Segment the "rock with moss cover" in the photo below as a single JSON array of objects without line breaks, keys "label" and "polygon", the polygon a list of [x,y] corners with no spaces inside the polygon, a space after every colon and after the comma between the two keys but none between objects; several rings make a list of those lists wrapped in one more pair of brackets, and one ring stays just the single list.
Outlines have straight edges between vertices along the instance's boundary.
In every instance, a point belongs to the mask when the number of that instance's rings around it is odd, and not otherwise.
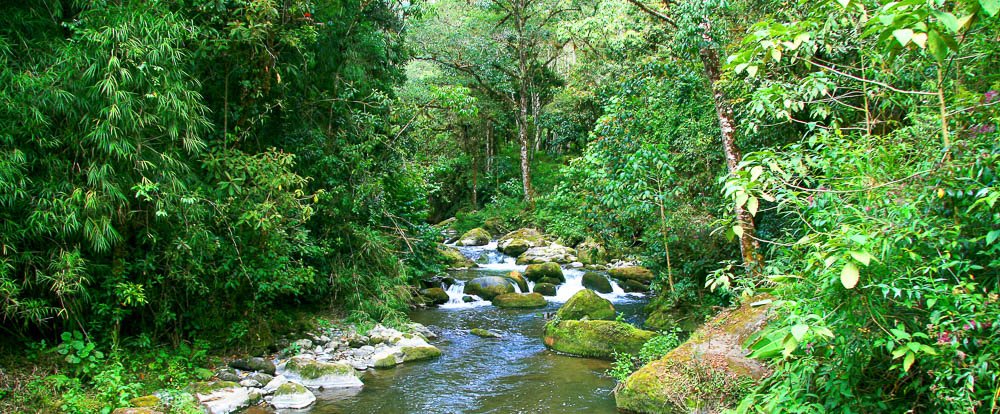
[{"label": "rock with moss cover", "polygon": [[304,408],[312,404],[316,401],[315,395],[305,387],[300,384],[292,382],[288,382],[281,385],[275,390],[271,403],[276,409],[299,409]]},{"label": "rock with moss cover", "polygon": [[611,277],[620,280],[633,280],[648,285],[653,280],[654,276],[650,270],[641,266],[625,266],[627,267],[622,267],[610,269],[608,272]]},{"label": "rock with moss cover", "polygon": [[685,342],[659,359],[648,364],[629,376],[615,394],[617,406],[620,412],[639,413],[661,413],[690,412],[696,409],[700,412],[717,413],[729,408],[738,401],[740,390],[770,374],[768,367],[759,361],[747,357],[747,351],[743,346],[744,342],[765,327],[768,317],[768,297],[757,297],[750,302],[761,306],[744,305],[736,309],[725,311],[703,325]]},{"label": "rock with moss cover", "polygon": [[148,395],[144,396],[138,397],[129,400],[129,404],[131,407],[142,408],[157,407],[161,405],[161,399],[156,395]]},{"label": "rock with moss cover", "polygon": [[564,264],[572,263],[577,261],[576,250],[554,243],[546,246],[533,247],[518,256],[516,263],[521,265],[528,264],[537,264],[549,262]]},{"label": "rock with moss cover", "polygon": [[517,271],[513,271],[504,276],[509,279],[516,284],[519,288],[521,292],[528,292],[528,288],[527,281],[521,273]]},{"label": "rock with moss cover", "polygon": [[403,355],[404,355],[403,362],[407,362],[418,361],[437,358],[441,356],[442,354],[441,350],[433,346],[427,345],[421,346],[403,346],[401,347]]},{"label": "rock with moss cover", "polygon": [[486,276],[473,279],[467,282],[464,287],[463,293],[471,295],[475,295],[485,300],[491,300],[495,297],[502,294],[511,293],[515,291],[514,287],[509,279],[497,276]]},{"label": "rock with moss cover", "polygon": [[650,292],[650,285],[634,280],[619,280],[619,284],[625,292],[637,292],[635,293]]},{"label": "rock with moss cover", "polygon": [[541,293],[525,293],[521,294],[515,293],[510,293],[497,296],[491,301],[493,305],[500,308],[540,308],[544,307],[548,304]]},{"label": "rock with moss cover", "polygon": [[484,338],[501,338],[501,335],[497,333],[484,329],[480,328],[476,328],[469,331],[472,334]]},{"label": "rock with moss cover", "polygon": [[490,243],[491,235],[487,231],[481,228],[475,228],[462,235],[456,244],[460,246],[482,246]]},{"label": "rock with moss cover", "polygon": [[457,249],[440,243],[437,248],[438,252],[444,259],[445,264],[450,268],[472,268],[478,266],[473,261],[465,256]]},{"label": "rock with moss cover", "polygon": [[256,404],[262,399],[262,395],[258,391],[242,387],[233,382],[225,381],[217,381],[215,382],[205,382],[192,384],[190,388],[198,400],[209,414],[230,414],[246,408]]},{"label": "rock with moss cover", "polygon": [[557,312],[557,318],[561,320],[612,320],[616,318],[616,313],[613,304],[608,300],[601,297],[591,290],[587,289],[583,289],[572,296]]},{"label": "rock with moss cover", "polygon": [[529,228],[523,228],[518,230],[508,233],[498,240],[498,250],[503,253],[509,256],[516,257],[522,254],[532,247],[540,246],[549,244],[546,238],[542,233],[535,229]]},{"label": "rock with moss cover", "polygon": [[613,290],[611,283],[604,275],[594,272],[585,272],[582,278],[582,283],[584,287],[600,293],[611,293]]},{"label": "rock with moss cover", "polygon": [[590,265],[606,263],[608,258],[606,249],[598,243],[590,239],[588,239],[576,246],[579,261],[583,264]]},{"label": "rock with moss cover", "polygon": [[546,347],[562,353],[578,356],[605,359],[613,359],[614,353],[628,353],[637,354],[644,343],[657,334],[653,332],[639,329],[625,322],[602,320],[561,320],[557,319],[546,324],[544,340]]},{"label": "rock with moss cover", "polygon": [[555,284],[538,282],[533,287],[533,292],[539,293],[545,296],[556,296],[557,292],[557,287]]},{"label": "rock with moss cover", "polygon": [[528,265],[523,276],[527,279],[533,281],[538,282],[545,278],[559,281],[559,283],[565,282],[565,277],[561,268],[557,263],[550,262],[548,263],[536,264]]},{"label": "rock with moss cover", "polygon": [[352,366],[341,362],[321,362],[305,356],[300,355],[291,358],[279,367],[279,372],[288,379],[299,383],[310,388],[340,388],[359,387],[364,386]]},{"label": "rock with moss cover", "polygon": [[445,290],[441,288],[427,288],[419,291],[420,296],[426,304],[439,305],[449,302],[449,297]]}]

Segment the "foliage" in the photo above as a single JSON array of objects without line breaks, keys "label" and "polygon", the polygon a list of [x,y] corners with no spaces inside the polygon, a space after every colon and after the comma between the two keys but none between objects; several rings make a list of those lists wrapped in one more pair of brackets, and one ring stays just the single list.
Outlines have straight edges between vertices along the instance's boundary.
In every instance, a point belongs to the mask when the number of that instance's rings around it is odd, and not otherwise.
[{"label": "foliage", "polygon": [[611,368],[606,374],[612,377],[619,383],[623,383],[628,376],[643,366],[661,358],[682,343],[681,337],[682,333],[679,329],[663,332],[647,341],[642,347],[637,355],[615,352]]}]

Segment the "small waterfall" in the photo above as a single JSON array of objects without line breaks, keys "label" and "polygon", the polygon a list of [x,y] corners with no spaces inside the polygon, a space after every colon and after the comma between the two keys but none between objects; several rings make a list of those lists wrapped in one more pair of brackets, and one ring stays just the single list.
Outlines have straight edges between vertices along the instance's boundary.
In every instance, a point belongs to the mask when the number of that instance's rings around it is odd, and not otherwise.
[{"label": "small waterfall", "polygon": [[[585,288],[582,283],[584,271],[576,269],[564,269],[563,270],[566,282],[557,287],[556,296],[548,299],[554,302],[566,302],[575,294]],[[613,302],[633,296],[641,296],[641,294],[627,293],[613,280],[609,279],[612,289],[612,293],[598,293],[598,295]]]},{"label": "small waterfall", "polygon": [[[449,309],[472,308],[491,304],[491,302],[484,300],[478,296],[474,295],[468,295],[464,294],[465,281],[456,280],[455,283],[445,289],[445,290],[449,297],[449,301],[446,303],[439,306],[440,308]],[[471,302],[466,302],[462,299],[467,296],[469,296],[474,300]]]}]

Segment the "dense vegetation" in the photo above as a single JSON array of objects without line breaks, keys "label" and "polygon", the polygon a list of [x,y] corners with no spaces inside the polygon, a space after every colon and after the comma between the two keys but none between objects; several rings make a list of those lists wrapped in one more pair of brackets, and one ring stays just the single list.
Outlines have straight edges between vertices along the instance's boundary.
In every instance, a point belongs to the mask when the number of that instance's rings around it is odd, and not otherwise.
[{"label": "dense vegetation", "polygon": [[[600,243],[616,257],[640,259],[658,274],[652,310],[702,314],[762,292],[773,296],[779,316],[752,345],[755,356],[770,361],[776,373],[742,399],[738,412],[994,412],[998,406],[1000,331],[1000,131],[1000,24],[997,0],[755,2],[510,0],[409,2],[336,0],[116,1],[44,0],[7,5],[0,19],[0,315],[9,354],[54,359],[55,400],[13,404],[55,404],[77,413],[116,406],[141,390],[178,386],[196,376],[209,348],[267,347],[300,309],[348,312],[358,321],[403,321],[419,279],[442,270],[433,224],[454,216],[453,231],[483,227],[497,234],[525,226],[540,227],[566,245]],[[666,352],[662,342],[628,365]],[[172,374],[155,379],[138,375],[153,368]],[[145,351],[126,358],[123,348]]]}]

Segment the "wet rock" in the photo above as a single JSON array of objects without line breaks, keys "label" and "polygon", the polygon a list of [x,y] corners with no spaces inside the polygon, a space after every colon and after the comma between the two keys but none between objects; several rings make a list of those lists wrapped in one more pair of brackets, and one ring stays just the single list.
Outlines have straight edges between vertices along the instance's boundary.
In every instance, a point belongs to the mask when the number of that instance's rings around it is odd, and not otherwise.
[{"label": "wet rock", "polygon": [[426,326],[419,323],[414,322],[407,325],[407,326],[411,331],[420,335],[429,340],[437,339],[439,336]]},{"label": "wet rock", "polygon": [[303,356],[297,356],[290,359],[279,367],[279,372],[290,380],[311,388],[334,388],[357,387],[363,386],[353,367],[345,363],[339,362],[322,362]]},{"label": "wet rock", "polygon": [[273,362],[267,359],[259,357],[251,357],[253,358],[238,359],[230,362],[229,366],[238,369],[245,371],[258,372],[262,372],[271,375],[275,373],[276,368]]},{"label": "wet rock", "polygon": [[517,264],[537,264],[549,262],[553,262],[563,264],[569,263],[577,261],[576,252],[574,249],[556,244],[552,244],[547,246],[532,247],[517,257]]},{"label": "wet rock", "polygon": [[517,271],[513,271],[504,276],[517,284],[521,292],[528,292],[528,288],[527,281],[521,273]]},{"label": "wet rock", "polygon": [[582,283],[585,288],[591,289],[600,293],[611,293],[613,290],[611,283],[604,275],[594,272],[586,272],[583,276]]},{"label": "wet rock", "polygon": [[470,333],[477,336],[485,338],[499,338],[503,337],[499,334],[485,329],[478,328],[470,330]]},{"label": "wet rock", "polygon": [[481,228],[475,228],[462,235],[456,244],[460,246],[482,246],[490,243],[491,235],[487,231]]},{"label": "wet rock", "polygon": [[241,380],[241,378],[235,370],[230,368],[224,368],[216,372],[216,376],[219,380],[224,381],[237,382]]},{"label": "wet rock", "polygon": [[436,305],[447,303],[450,298],[443,288],[429,288],[427,289],[423,289],[419,291],[420,296],[424,299],[424,303]]},{"label": "wet rock", "polygon": [[450,268],[472,268],[477,266],[473,261],[463,255],[459,250],[447,245],[439,244],[437,247],[438,252],[444,257],[446,265]]},{"label": "wet rock", "polygon": [[523,228],[509,233],[501,237],[498,241],[498,250],[503,253],[509,256],[516,257],[522,254],[532,247],[547,245],[548,241],[544,235],[536,229],[528,228]]},{"label": "wet rock", "polygon": [[465,303],[469,303],[474,302],[477,300],[473,297],[467,295],[462,297],[462,301]]},{"label": "wet rock", "polygon": [[544,278],[555,280],[559,283],[565,282],[565,277],[561,268],[557,263],[550,262],[546,263],[528,265],[525,271],[524,276],[526,279],[537,282]]},{"label": "wet rock", "polygon": [[638,266],[626,266],[611,269],[607,272],[611,277],[620,280],[633,280],[648,285],[653,280],[654,276],[650,270],[644,267]]},{"label": "wet rock", "polygon": [[650,286],[641,282],[634,280],[619,280],[619,284],[625,292],[647,292],[650,290]]},{"label": "wet rock", "polygon": [[510,293],[497,296],[491,301],[493,305],[500,308],[540,308],[544,307],[548,304],[541,293],[526,293],[522,294],[514,293]]},{"label": "wet rock", "polygon": [[[697,406],[702,412],[711,413],[720,412],[732,407],[725,407],[726,395],[732,395],[749,381],[756,382],[770,374],[768,367],[759,361],[745,357],[749,353],[743,347],[744,342],[764,327],[768,319],[768,305],[756,306],[746,304],[736,309],[725,311],[703,325],[684,343],[660,359],[648,364],[629,376],[615,394],[617,406],[620,412],[641,413],[658,413],[689,412],[688,407]],[[747,303],[762,301],[767,297],[757,297]]]},{"label": "wet rock", "polygon": [[528,242],[524,240],[519,239],[515,239],[510,241],[503,246],[501,252],[507,255],[515,257],[519,256],[525,252],[533,246]]},{"label": "wet rock", "polygon": [[557,292],[557,287],[555,284],[538,282],[534,285],[533,290],[534,292],[542,294],[544,296],[556,296]]},{"label": "wet rock", "polygon": [[546,323],[544,341],[546,347],[564,353],[579,356],[606,359],[612,359],[615,352],[638,353],[644,343],[656,335],[656,333],[639,329],[627,323],[615,321],[599,320],[559,320]]},{"label": "wet rock", "polygon": [[583,289],[572,296],[557,312],[557,318],[561,320],[615,320],[616,314],[613,304],[608,300],[601,297],[594,292],[588,289]]},{"label": "wet rock", "polygon": [[492,300],[494,297],[502,294],[514,292],[514,287],[508,279],[496,276],[487,276],[474,279],[466,283],[463,292],[466,294],[475,295],[486,300]]},{"label": "wet rock", "polygon": [[304,386],[293,382],[289,382],[281,385],[275,390],[273,398],[270,403],[277,409],[299,409],[304,408],[312,404],[316,401],[315,395]]}]

